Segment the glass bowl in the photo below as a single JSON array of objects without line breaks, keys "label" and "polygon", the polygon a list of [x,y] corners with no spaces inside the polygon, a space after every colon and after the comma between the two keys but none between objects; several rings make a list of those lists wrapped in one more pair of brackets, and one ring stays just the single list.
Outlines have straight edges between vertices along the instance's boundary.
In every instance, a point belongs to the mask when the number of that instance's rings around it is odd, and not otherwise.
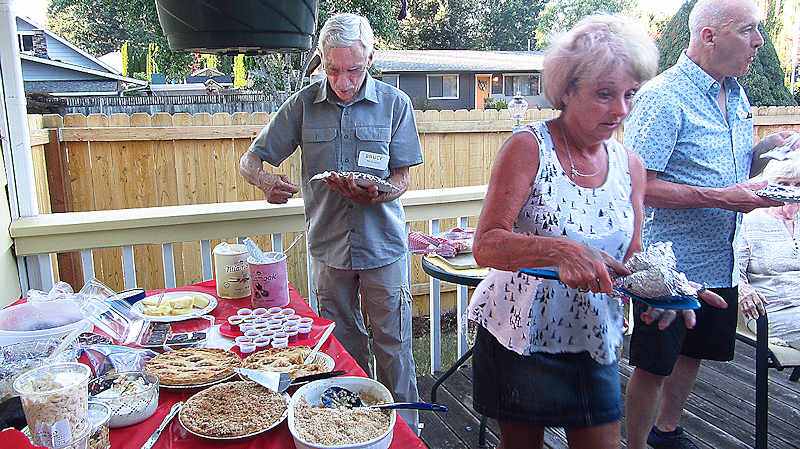
[{"label": "glass bowl", "polygon": [[159,387],[158,377],[153,373],[142,371],[125,371],[110,373],[93,379],[89,384],[90,400],[100,402],[107,405],[112,413],[109,422],[109,428],[115,428],[124,427],[140,423],[154,414],[158,405]]}]

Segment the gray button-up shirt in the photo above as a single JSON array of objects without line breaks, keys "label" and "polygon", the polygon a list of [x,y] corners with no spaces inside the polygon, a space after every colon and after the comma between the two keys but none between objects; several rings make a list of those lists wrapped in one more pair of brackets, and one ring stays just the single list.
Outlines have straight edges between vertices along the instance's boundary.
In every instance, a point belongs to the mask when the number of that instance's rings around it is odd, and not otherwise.
[{"label": "gray button-up shirt", "polygon": [[384,179],[389,177],[390,169],[418,165],[424,161],[410,98],[398,89],[373,79],[368,74],[359,95],[351,105],[343,105],[328,87],[326,78],[307,87],[289,98],[251,144],[250,150],[273,166],[278,166],[300,146],[302,163],[302,188],[311,255],[336,269],[369,269],[384,266],[397,260],[407,251],[404,212],[399,200],[362,206],[329,189],[324,181],[308,181],[312,176],[325,171],[356,171],[368,173]]}]

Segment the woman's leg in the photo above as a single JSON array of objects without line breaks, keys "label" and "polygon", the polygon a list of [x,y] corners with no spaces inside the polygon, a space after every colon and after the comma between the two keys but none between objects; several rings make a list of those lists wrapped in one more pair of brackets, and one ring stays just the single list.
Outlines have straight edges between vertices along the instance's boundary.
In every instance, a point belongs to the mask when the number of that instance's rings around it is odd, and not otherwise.
[{"label": "woman's leg", "polygon": [[503,421],[498,421],[500,429],[500,444],[494,449],[539,449],[543,448],[544,442],[544,428],[514,421]]},{"label": "woman's leg", "polygon": [[621,445],[621,432],[620,421],[610,423],[596,426],[579,428],[569,428],[565,430],[570,449],[619,449]]}]

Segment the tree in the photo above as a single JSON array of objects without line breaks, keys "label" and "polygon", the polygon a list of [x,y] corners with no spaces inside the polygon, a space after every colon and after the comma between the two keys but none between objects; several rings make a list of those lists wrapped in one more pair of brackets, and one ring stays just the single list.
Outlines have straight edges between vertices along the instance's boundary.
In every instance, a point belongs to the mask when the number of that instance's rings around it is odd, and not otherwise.
[{"label": "tree", "polygon": [[[784,84],[785,77],[771,40],[763,25],[759,25],[759,30],[763,35],[765,42],[764,46],[759,49],[756,57],[751,64],[747,74],[738,79],[746,91],[751,104],[755,106],[794,106],[796,102]],[[657,42],[659,49],[659,71],[663,71],[676,63],[679,56],[688,46],[689,40],[688,16],[697,0],[688,0],[679,10],[665,25]]]},{"label": "tree", "polygon": [[481,0],[478,15],[479,21],[477,25],[479,30],[475,49],[488,50],[528,50],[530,44],[532,48],[536,48],[533,41],[539,15],[544,5],[545,1],[513,0]]},{"label": "tree", "polygon": [[552,34],[569,30],[581,19],[587,15],[600,12],[611,13],[631,12],[635,5],[633,0],[584,0],[580,1],[566,0],[550,0],[542,11],[538,18],[538,24],[536,30],[536,46],[541,49],[546,47]]},{"label": "tree", "polygon": [[476,30],[478,21],[479,3],[475,0],[419,0],[408,5],[408,15],[406,19],[400,26],[400,36],[398,48],[427,50],[432,49],[468,49],[473,48],[477,35]]}]

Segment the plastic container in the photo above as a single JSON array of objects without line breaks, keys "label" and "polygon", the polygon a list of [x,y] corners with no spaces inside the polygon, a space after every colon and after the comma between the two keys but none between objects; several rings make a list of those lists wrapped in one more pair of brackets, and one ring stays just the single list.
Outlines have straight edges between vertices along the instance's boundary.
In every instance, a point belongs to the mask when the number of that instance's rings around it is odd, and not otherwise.
[{"label": "plastic container", "polygon": [[[159,390],[159,381],[157,376],[153,373],[141,371],[125,371],[121,372],[110,373],[92,380],[89,384],[89,391],[93,393],[91,400],[106,404],[112,412],[108,427],[113,428],[125,427],[140,423],[154,414],[158,406]],[[136,389],[120,384],[126,382],[138,384]],[[119,389],[131,391],[119,394]],[[115,383],[121,387],[114,388]]]},{"label": "plastic container", "polygon": [[111,447],[109,435],[109,421],[111,417],[111,412],[108,406],[100,402],[89,401],[88,406],[88,413],[91,431],[88,441],[88,445],[87,449],[108,449]]},{"label": "plastic container", "polygon": [[[48,339],[24,341],[0,347],[0,400],[16,395],[12,387],[15,379],[24,372],[47,363],[47,358],[58,345],[63,338],[48,338]],[[75,362],[78,356],[80,345],[76,341],[53,360],[53,362]]]},{"label": "plastic container", "polygon": [[23,408],[31,433],[31,440],[35,445],[53,448],[61,448],[69,446],[80,436],[89,435],[88,408],[88,394],[87,385],[91,372],[89,366],[78,363],[57,363],[42,366],[26,372],[15,380],[13,386],[16,393],[20,395]]},{"label": "plastic container", "polygon": [[65,336],[73,330],[83,326],[88,332],[92,328],[91,323],[81,322],[83,318],[78,301],[66,299],[48,301],[31,301],[0,310],[0,346],[4,346],[19,342]]},{"label": "plastic container", "polygon": [[288,425],[297,449],[386,449],[390,446],[392,439],[397,417],[396,411],[392,409],[389,427],[383,434],[367,442],[344,445],[334,445],[312,444],[298,436],[295,417],[295,409],[302,400],[312,406],[321,406],[320,396],[324,390],[332,386],[341,386],[365,397],[375,398],[379,402],[394,402],[391,394],[387,388],[377,381],[365,377],[345,376],[328,379],[314,381],[300,387],[292,396],[289,407]]},{"label": "plastic container", "polygon": [[231,299],[247,297],[251,295],[250,284],[250,278],[247,260],[248,255],[247,246],[240,244],[230,244],[226,242],[222,242],[214,247],[213,255],[217,297],[225,299]]},{"label": "plastic container", "polygon": [[255,344],[251,342],[239,342],[238,345],[239,349],[242,354],[248,354],[254,352],[256,348]]}]

